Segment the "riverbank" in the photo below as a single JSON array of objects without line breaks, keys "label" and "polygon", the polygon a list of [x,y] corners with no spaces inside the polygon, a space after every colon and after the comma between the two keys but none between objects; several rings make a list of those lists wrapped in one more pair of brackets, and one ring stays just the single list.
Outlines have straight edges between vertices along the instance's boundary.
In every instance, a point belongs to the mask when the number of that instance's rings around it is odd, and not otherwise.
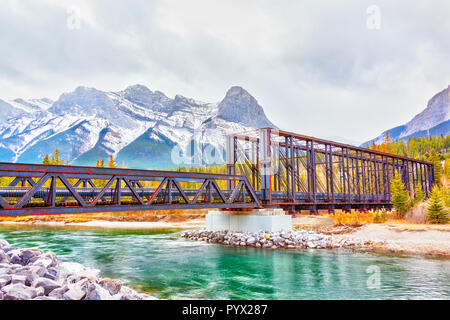
[{"label": "riverbank", "polygon": [[[350,226],[335,226],[333,218],[322,216],[296,215],[293,219],[293,231],[299,231],[304,230],[333,236],[339,243],[347,241],[359,243],[368,242],[365,246],[354,246],[354,249],[383,253],[420,255],[430,257],[450,258],[450,225],[410,224],[400,221],[390,221],[384,224],[367,224],[358,227]],[[115,214],[109,213],[77,216],[73,215],[45,216],[23,217],[19,219],[0,219],[0,225],[21,227],[30,226],[41,226],[69,228],[118,229],[131,230],[140,229],[144,230],[161,229],[198,230],[204,228],[206,209],[198,212],[147,212],[142,216],[138,213],[119,213]]]},{"label": "riverbank", "polygon": [[76,262],[60,262],[54,253],[50,252],[43,253],[40,249],[35,248],[21,249],[12,247],[7,241],[0,239],[0,300],[152,300],[157,299],[150,295],[137,292],[130,288],[123,285],[122,281],[102,277],[99,270],[86,267]]}]

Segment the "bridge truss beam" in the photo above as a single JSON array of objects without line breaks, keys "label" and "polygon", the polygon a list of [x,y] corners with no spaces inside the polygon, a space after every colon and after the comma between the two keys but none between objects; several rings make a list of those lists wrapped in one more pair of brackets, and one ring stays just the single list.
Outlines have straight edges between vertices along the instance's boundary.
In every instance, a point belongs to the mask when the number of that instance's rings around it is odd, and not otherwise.
[{"label": "bridge truss beam", "polygon": [[[0,178],[10,180],[9,185],[0,187],[0,216],[13,216],[17,215],[98,212],[149,210],[184,209],[219,208],[253,208],[261,205],[258,197],[245,176],[165,171],[99,168],[5,163],[0,163]],[[232,187],[227,190],[227,185]]]},{"label": "bridge truss beam", "polygon": [[308,209],[314,211],[319,208],[332,210],[336,208],[349,209],[391,208],[390,184],[395,172],[399,173],[406,188],[411,194],[415,194],[419,183],[427,198],[434,182],[434,165],[427,162],[353,146],[269,128],[265,128],[256,131],[229,135],[227,152],[228,156],[228,173],[245,175],[256,192],[261,195],[261,202],[266,206],[280,206],[294,210]]}]

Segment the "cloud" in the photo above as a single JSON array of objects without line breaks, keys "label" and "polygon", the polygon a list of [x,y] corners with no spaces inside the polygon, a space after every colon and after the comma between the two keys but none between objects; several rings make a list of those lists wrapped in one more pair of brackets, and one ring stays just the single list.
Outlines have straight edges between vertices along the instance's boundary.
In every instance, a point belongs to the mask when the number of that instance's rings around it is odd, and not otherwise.
[{"label": "cloud", "polygon": [[[446,15],[450,10],[448,1],[378,1],[302,1],[236,0],[224,1],[202,0],[180,1],[173,0],[159,1],[61,1],[53,0],[20,2],[5,0],[0,9],[0,98],[49,96],[55,98],[81,84],[105,90],[118,90],[135,83],[141,83],[172,96],[178,93],[206,101],[219,101],[231,85],[242,85],[260,102],[269,118],[281,128],[318,137],[338,136],[361,141],[377,136],[381,131],[406,122],[425,107],[428,98],[449,85],[450,21]],[[375,3],[380,9],[381,30],[369,30],[366,25],[368,17],[367,8]],[[73,6],[79,10],[80,29],[68,28],[68,20],[73,18]]]}]

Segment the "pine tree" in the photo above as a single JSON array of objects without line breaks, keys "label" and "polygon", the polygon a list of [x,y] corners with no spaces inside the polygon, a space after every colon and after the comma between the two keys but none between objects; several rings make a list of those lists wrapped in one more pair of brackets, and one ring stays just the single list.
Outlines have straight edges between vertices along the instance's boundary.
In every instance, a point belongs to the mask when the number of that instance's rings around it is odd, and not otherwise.
[{"label": "pine tree", "polygon": [[426,209],[429,222],[434,224],[439,223],[447,223],[448,221],[448,213],[444,206],[442,202],[441,194],[437,186],[434,186],[432,190],[430,198]]},{"label": "pine tree", "polygon": [[448,208],[450,208],[450,188],[448,186],[444,186],[441,190],[441,197],[443,201],[444,206]]},{"label": "pine tree", "polygon": [[50,164],[55,165],[62,165],[64,164],[64,160],[60,160],[60,151],[56,148],[54,153],[51,157]]},{"label": "pine tree", "polygon": [[420,181],[419,182],[416,187],[416,191],[415,198],[416,203],[419,203],[425,199],[425,194],[422,188]]},{"label": "pine tree", "polygon": [[110,154],[109,158],[108,167],[111,168],[115,168],[117,167],[116,163],[112,154]]},{"label": "pine tree", "polygon": [[434,148],[433,148],[430,153],[429,158],[428,156],[428,161],[432,162],[434,166],[434,175],[435,183],[439,186],[441,185],[442,169],[442,165],[440,161],[439,155],[436,152]]},{"label": "pine tree", "polygon": [[450,179],[450,158],[447,158],[444,163],[444,172],[447,179]]},{"label": "pine tree", "polygon": [[46,154],[43,159],[42,163],[45,165],[49,165],[50,163],[49,155],[47,154]]},{"label": "pine tree", "polygon": [[408,209],[408,194],[402,181],[399,173],[398,170],[395,174],[395,176],[391,181],[391,195],[393,207],[394,207],[399,217],[404,217]]}]

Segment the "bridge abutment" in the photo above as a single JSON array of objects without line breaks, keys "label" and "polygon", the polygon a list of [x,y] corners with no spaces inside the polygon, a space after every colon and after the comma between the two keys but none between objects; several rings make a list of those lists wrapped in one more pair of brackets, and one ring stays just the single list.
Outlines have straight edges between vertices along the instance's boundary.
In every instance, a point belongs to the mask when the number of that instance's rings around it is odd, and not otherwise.
[{"label": "bridge abutment", "polygon": [[268,208],[264,209],[255,209],[248,211],[236,212],[238,211],[231,211],[210,210],[206,216],[206,227],[207,231],[224,231],[226,230],[238,232],[257,232],[262,230],[270,232],[285,231],[292,231],[292,216],[287,214],[283,209],[275,208]]}]

